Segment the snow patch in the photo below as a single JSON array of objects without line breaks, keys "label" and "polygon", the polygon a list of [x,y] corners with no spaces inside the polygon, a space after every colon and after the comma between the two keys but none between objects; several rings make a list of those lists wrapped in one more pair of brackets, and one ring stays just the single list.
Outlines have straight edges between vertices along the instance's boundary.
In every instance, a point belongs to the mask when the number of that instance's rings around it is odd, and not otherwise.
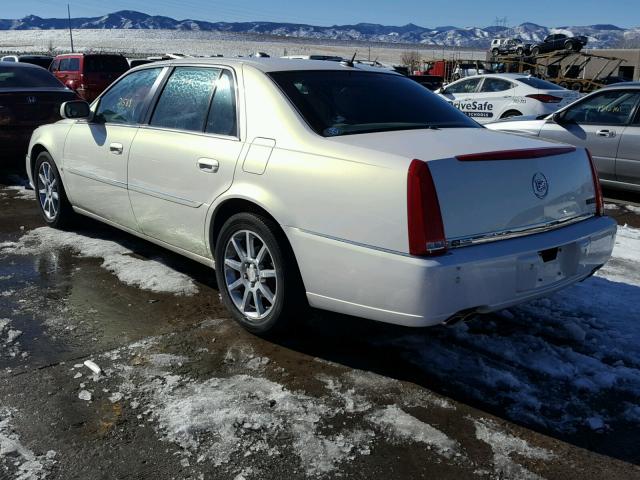
[{"label": "snow patch", "polygon": [[192,295],[199,292],[192,279],[160,262],[155,260],[143,260],[132,256],[133,252],[129,249],[113,241],[100,239],[74,233],[61,231],[42,226],[24,235],[16,244],[0,245],[0,253],[26,255],[37,254],[54,249],[69,248],[82,257],[103,258],[102,267],[116,275],[123,283],[154,292],[169,293],[180,295]]},{"label": "snow patch", "polygon": [[13,475],[13,480],[38,480],[45,479],[56,462],[55,460],[56,452],[52,450],[48,451],[45,455],[37,456],[29,449],[22,444],[18,435],[12,426],[12,421],[16,411],[4,407],[0,409],[0,460],[4,465],[5,471]]},{"label": "snow patch", "polygon": [[430,425],[421,421],[397,407],[396,405],[390,405],[383,409],[376,412],[369,416],[370,421],[382,428],[383,431],[398,440],[406,440],[423,443],[434,450],[439,454],[447,458],[452,458],[460,449],[459,444],[441,431]]},{"label": "snow patch", "polygon": [[555,457],[551,451],[542,448],[530,446],[526,441],[502,431],[491,421],[482,419],[484,420],[474,420],[476,431],[476,438],[486,443],[491,447],[493,454],[494,471],[498,478],[509,480],[540,480],[542,477],[530,471],[513,460],[511,456],[516,455],[530,459],[548,461]]}]

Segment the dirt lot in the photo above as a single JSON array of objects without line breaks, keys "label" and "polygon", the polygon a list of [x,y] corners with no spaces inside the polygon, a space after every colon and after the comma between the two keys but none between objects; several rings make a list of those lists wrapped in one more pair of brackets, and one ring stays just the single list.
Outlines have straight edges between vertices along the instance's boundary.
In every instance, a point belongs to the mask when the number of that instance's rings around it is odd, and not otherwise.
[{"label": "dirt lot", "polygon": [[[43,479],[161,479],[426,478],[595,479],[640,478],[640,262],[633,252],[640,251],[638,198],[627,196],[608,202],[608,211],[620,221],[620,246],[610,265],[600,275],[555,296],[448,328],[412,330],[319,312],[300,320],[300,330],[295,336],[266,342],[245,332],[234,323],[221,305],[212,270],[101,224],[84,219],[73,233],[42,228],[33,194],[21,186],[23,178],[0,176],[0,478]],[[98,376],[82,363],[92,359],[103,371]]]}]

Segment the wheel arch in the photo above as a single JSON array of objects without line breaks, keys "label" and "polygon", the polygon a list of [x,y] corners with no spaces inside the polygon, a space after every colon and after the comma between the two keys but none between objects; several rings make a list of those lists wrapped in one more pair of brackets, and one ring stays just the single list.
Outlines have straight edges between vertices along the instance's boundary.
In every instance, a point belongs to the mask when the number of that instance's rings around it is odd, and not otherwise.
[{"label": "wheel arch", "polygon": [[33,146],[30,152],[30,158],[29,173],[31,174],[31,178],[33,178],[34,171],[35,165],[37,158],[42,152],[46,152],[51,155],[50,151],[41,143],[37,143],[33,145]]},{"label": "wheel arch", "polygon": [[292,258],[298,273],[300,282],[304,285],[304,283],[293,247],[279,221],[270,211],[253,199],[239,196],[226,198],[217,205],[213,211],[209,224],[208,233],[209,248],[214,259],[217,238],[225,222],[234,215],[238,213],[254,213],[265,217],[271,220],[277,226],[278,231],[274,233],[279,240],[283,242],[284,248]]}]

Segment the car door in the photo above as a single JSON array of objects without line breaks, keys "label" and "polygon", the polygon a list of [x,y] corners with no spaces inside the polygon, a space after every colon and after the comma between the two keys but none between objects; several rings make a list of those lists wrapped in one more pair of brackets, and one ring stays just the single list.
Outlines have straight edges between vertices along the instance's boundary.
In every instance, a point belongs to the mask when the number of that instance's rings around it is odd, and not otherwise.
[{"label": "car door", "polygon": [[636,107],[637,111],[633,122],[623,130],[621,137],[616,160],[616,180],[621,182],[634,184],[640,186],[640,107]]},{"label": "car door", "polygon": [[89,121],[77,121],[71,128],[66,139],[63,155],[66,187],[73,204],[79,208],[130,229],[139,230],[132,212],[127,189],[127,162],[132,142],[138,130],[138,124],[145,114],[149,96],[160,77],[163,68],[150,68],[131,73],[112,86],[93,107],[94,111],[93,116]]},{"label": "car door", "polygon": [[460,80],[445,87],[444,92],[440,95],[452,105],[467,114],[471,113],[471,104],[473,100],[473,96],[480,84],[482,79],[480,76],[471,78]]},{"label": "car door", "polygon": [[479,88],[477,93],[473,96],[472,110],[473,116],[478,122],[483,123],[494,121],[501,118],[502,114],[508,110],[513,102],[515,88],[515,84],[506,79],[495,77],[484,77],[483,81]]},{"label": "car door", "polygon": [[616,180],[616,158],[621,138],[621,134],[628,124],[640,96],[638,92],[623,90],[611,89],[598,92],[564,110],[560,116],[559,123],[552,121],[545,123],[540,132],[541,137],[564,142],[581,147],[589,148],[593,156],[600,178],[607,180]]},{"label": "car door", "polygon": [[242,149],[238,125],[236,80],[234,72],[227,67],[201,66],[181,66],[174,69],[163,88],[147,125],[142,126],[134,141],[128,165],[128,185],[132,208],[143,233],[173,246],[200,256],[209,257],[207,237],[205,225],[209,207],[216,198],[231,186],[236,163]]}]

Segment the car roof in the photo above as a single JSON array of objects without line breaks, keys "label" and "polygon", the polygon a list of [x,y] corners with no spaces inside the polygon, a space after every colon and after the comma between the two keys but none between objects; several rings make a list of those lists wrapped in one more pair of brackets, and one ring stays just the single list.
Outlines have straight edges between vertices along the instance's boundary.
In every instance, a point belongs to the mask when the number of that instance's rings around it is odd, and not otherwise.
[{"label": "car roof", "polygon": [[21,62],[0,62],[0,66],[4,67],[13,68],[22,68],[27,69],[32,68],[39,69],[43,69],[43,67],[33,64]]},{"label": "car roof", "polygon": [[640,88],[640,82],[620,82],[613,84],[604,86],[602,89],[606,89],[625,88]]},{"label": "car roof", "polygon": [[356,64],[352,67],[345,66],[340,62],[320,60],[292,59],[251,57],[230,58],[224,57],[200,58],[192,58],[188,57],[186,58],[158,61],[151,64],[144,65],[136,68],[151,68],[160,66],[191,65],[222,65],[231,67],[245,65],[251,66],[265,73],[273,72],[288,71],[313,70],[348,70],[348,69],[389,74],[400,75],[393,71],[382,68],[360,64]]},{"label": "car roof", "polygon": [[57,58],[68,57],[89,56],[114,56],[123,57],[123,55],[118,53],[105,53],[97,52],[95,53],[72,53],[60,54],[55,57],[57,60]]}]

